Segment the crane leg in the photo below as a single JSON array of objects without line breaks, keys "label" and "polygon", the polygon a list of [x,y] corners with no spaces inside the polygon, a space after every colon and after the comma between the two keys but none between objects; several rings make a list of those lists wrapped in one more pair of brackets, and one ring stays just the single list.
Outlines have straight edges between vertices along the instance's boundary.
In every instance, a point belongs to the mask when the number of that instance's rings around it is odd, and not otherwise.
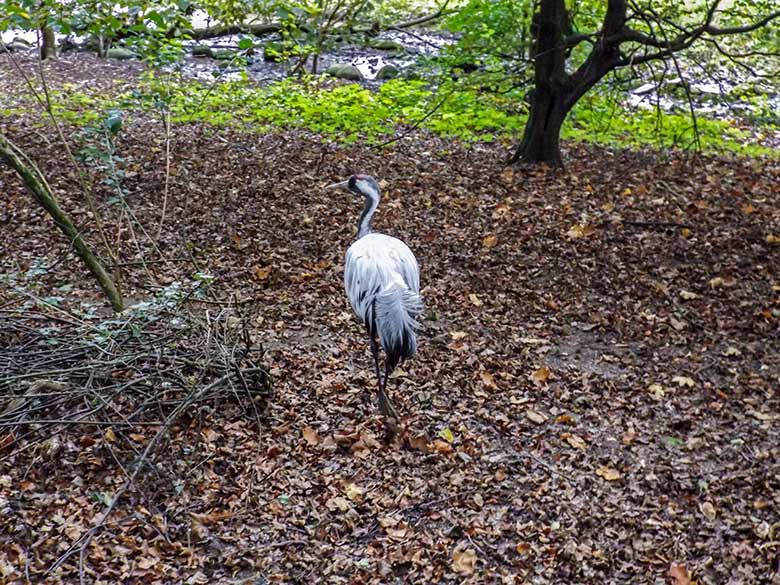
[{"label": "crane leg", "polygon": [[376,340],[370,335],[370,344],[375,366],[378,388],[378,403],[379,409],[384,418],[387,437],[391,438],[397,433],[399,418],[396,411],[386,393],[385,388],[389,372],[385,371],[385,376],[383,381],[379,365],[379,348]]}]

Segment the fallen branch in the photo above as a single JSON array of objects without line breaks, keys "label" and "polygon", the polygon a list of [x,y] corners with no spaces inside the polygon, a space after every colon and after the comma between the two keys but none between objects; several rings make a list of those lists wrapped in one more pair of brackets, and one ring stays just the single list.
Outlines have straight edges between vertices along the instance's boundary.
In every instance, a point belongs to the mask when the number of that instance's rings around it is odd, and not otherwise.
[{"label": "fallen branch", "polygon": [[113,280],[100,261],[90,249],[70,218],[60,207],[57,200],[43,175],[36,165],[30,160],[12,143],[4,136],[0,134],[0,156],[9,166],[15,170],[36,200],[50,215],[59,229],[63,232],[71,243],[75,251],[93,275],[108,298],[115,312],[122,312],[124,305],[122,297]]}]

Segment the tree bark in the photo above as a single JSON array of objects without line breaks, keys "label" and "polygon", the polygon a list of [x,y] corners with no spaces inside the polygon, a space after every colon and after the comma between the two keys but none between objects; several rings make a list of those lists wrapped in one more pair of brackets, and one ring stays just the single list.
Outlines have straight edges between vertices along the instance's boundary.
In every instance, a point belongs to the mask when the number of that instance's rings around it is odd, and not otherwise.
[{"label": "tree bark", "polygon": [[578,100],[602,79],[608,73],[620,64],[619,42],[609,42],[609,38],[616,38],[626,25],[627,0],[608,0],[607,8],[601,30],[601,38],[595,42],[587,59],[577,70],[570,74],[565,70],[569,51],[585,37],[581,35],[572,35],[571,24],[564,0],[541,0],[538,11],[532,19],[532,55],[534,62],[534,88],[529,95],[530,110],[523,137],[510,161],[541,162],[560,167],[563,163],[560,148],[560,133],[566,117]]},{"label": "tree bark", "polygon": [[41,60],[45,60],[51,58],[56,58],[57,54],[56,49],[56,41],[54,31],[50,26],[43,26],[40,30],[41,37],[40,56]]},{"label": "tree bark", "polygon": [[534,88],[529,96],[530,110],[522,141],[510,161],[542,162],[555,166],[562,166],[562,159],[560,149],[560,130],[570,107],[568,97],[569,78],[565,68],[567,55],[564,39],[570,28],[569,16],[565,6],[565,0],[542,0],[539,11],[532,17],[531,32],[533,38],[532,55],[534,62]]},{"label": "tree bark", "polygon": [[557,167],[562,166],[563,162],[560,149],[560,135],[562,126],[569,111],[565,94],[542,91],[533,91],[530,98],[531,106],[528,120],[525,125],[523,137],[510,162],[524,161],[537,163],[542,162]]},{"label": "tree bark", "polygon": [[100,261],[89,248],[70,218],[60,207],[51,189],[39,169],[26,157],[9,140],[0,134],[0,158],[16,171],[37,202],[48,212],[57,226],[66,236],[72,244],[75,251],[93,275],[108,298],[115,312],[122,312],[124,305],[121,294],[114,282]]}]

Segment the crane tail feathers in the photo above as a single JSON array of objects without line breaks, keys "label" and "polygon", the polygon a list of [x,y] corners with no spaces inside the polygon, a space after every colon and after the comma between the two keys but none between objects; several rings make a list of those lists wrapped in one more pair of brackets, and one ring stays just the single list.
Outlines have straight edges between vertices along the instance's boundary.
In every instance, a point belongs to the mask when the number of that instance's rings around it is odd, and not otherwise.
[{"label": "crane tail feathers", "polygon": [[416,353],[417,345],[415,331],[419,326],[416,320],[417,316],[422,312],[423,306],[420,295],[404,287],[393,285],[378,293],[373,302],[374,313],[373,317],[374,333],[378,336],[382,347],[386,355],[387,365],[389,371],[395,368],[400,362],[411,357]]}]

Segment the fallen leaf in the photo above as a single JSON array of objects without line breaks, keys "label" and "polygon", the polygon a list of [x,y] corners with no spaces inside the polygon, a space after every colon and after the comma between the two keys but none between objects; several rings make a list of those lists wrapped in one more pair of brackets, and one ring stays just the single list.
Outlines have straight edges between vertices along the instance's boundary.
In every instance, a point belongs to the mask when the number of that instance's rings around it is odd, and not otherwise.
[{"label": "fallen leaf", "polygon": [[479,298],[477,294],[472,293],[468,295],[468,297],[470,301],[474,306],[479,307],[483,306],[483,301]]},{"label": "fallen leaf", "polygon": [[526,542],[521,542],[516,545],[516,551],[519,555],[523,556],[528,555],[531,551],[531,545]]},{"label": "fallen leaf", "polygon": [[472,549],[467,549],[462,551],[454,550],[452,557],[452,567],[457,573],[465,575],[470,575],[474,573],[476,562],[476,552]]},{"label": "fallen leaf", "polygon": [[315,445],[319,444],[321,439],[316,430],[308,426],[303,428],[302,433],[303,437],[309,445],[315,446]]},{"label": "fallen leaf", "polygon": [[694,387],[695,383],[693,379],[689,377],[683,376],[674,376],[671,381],[675,383],[681,387]]},{"label": "fallen leaf", "polygon": [[691,580],[688,572],[684,565],[672,562],[668,574],[672,580],[672,585],[691,585]]},{"label": "fallen leaf", "polygon": [[767,244],[772,245],[780,245],[780,236],[772,235],[767,235],[766,240]]},{"label": "fallen leaf", "polygon": [[587,445],[583,439],[577,435],[572,433],[564,433],[560,436],[565,439],[570,446],[576,449],[585,449]]},{"label": "fallen leaf", "polygon": [[547,420],[547,416],[532,409],[528,409],[525,414],[526,418],[537,424],[543,424]]},{"label": "fallen leaf", "polygon": [[363,495],[363,489],[353,483],[349,483],[344,489],[345,494],[349,500],[354,502],[358,502],[362,501]]},{"label": "fallen leaf", "polygon": [[701,504],[700,509],[703,515],[709,520],[714,520],[717,514],[714,506],[710,501],[706,501]]},{"label": "fallen leaf", "polygon": [[407,537],[408,527],[393,528],[389,527],[384,529],[389,537],[395,540],[401,540]]},{"label": "fallen leaf", "polygon": [[576,223],[570,227],[566,234],[567,238],[574,239],[584,238],[593,234],[596,230],[594,226],[590,224],[584,223],[586,224]]},{"label": "fallen leaf", "polygon": [[254,275],[258,280],[263,281],[267,279],[270,275],[272,270],[271,266],[259,267],[260,266],[254,268]]},{"label": "fallen leaf", "polygon": [[550,370],[545,365],[534,371],[531,376],[532,380],[537,383],[541,383],[545,382],[549,379],[550,375]]},{"label": "fallen leaf", "polygon": [[440,437],[449,443],[452,443],[454,440],[454,435],[450,428],[444,428],[439,431],[438,436]]},{"label": "fallen leaf", "polygon": [[648,386],[648,390],[654,397],[659,399],[664,398],[666,393],[662,385],[655,383]]},{"label": "fallen leaf", "polygon": [[106,429],[105,433],[105,437],[109,442],[113,442],[117,439],[115,433],[111,427],[110,427]]},{"label": "fallen leaf", "polygon": [[685,290],[681,290],[679,294],[682,299],[687,300],[692,300],[698,298],[699,295],[690,291]]},{"label": "fallen leaf", "polygon": [[498,242],[497,236],[492,234],[483,238],[482,244],[484,248],[490,249],[496,246]]},{"label": "fallen leaf", "polygon": [[637,434],[635,431],[629,430],[630,431],[625,431],[622,435],[621,439],[624,445],[631,445],[635,439]]},{"label": "fallen leaf", "polygon": [[461,331],[452,331],[454,332],[450,332],[450,335],[453,340],[457,341],[462,339],[466,337],[468,333]]},{"label": "fallen leaf", "polygon": [[453,449],[450,443],[441,439],[435,439],[432,444],[432,450],[436,452],[444,454],[451,453]]},{"label": "fallen leaf", "polygon": [[480,377],[484,385],[490,389],[497,390],[498,388],[495,382],[493,375],[489,372],[483,369],[480,373]]},{"label": "fallen leaf", "polygon": [[619,479],[622,477],[619,471],[613,468],[606,466],[600,466],[596,471],[597,475],[608,481],[614,481]]},{"label": "fallen leaf", "polygon": [[344,512],[348,511],[351,507],[350,502],[345,498],[341,496],[335,496],[326,501],[326,507],[332,511],[339,511]]}]

